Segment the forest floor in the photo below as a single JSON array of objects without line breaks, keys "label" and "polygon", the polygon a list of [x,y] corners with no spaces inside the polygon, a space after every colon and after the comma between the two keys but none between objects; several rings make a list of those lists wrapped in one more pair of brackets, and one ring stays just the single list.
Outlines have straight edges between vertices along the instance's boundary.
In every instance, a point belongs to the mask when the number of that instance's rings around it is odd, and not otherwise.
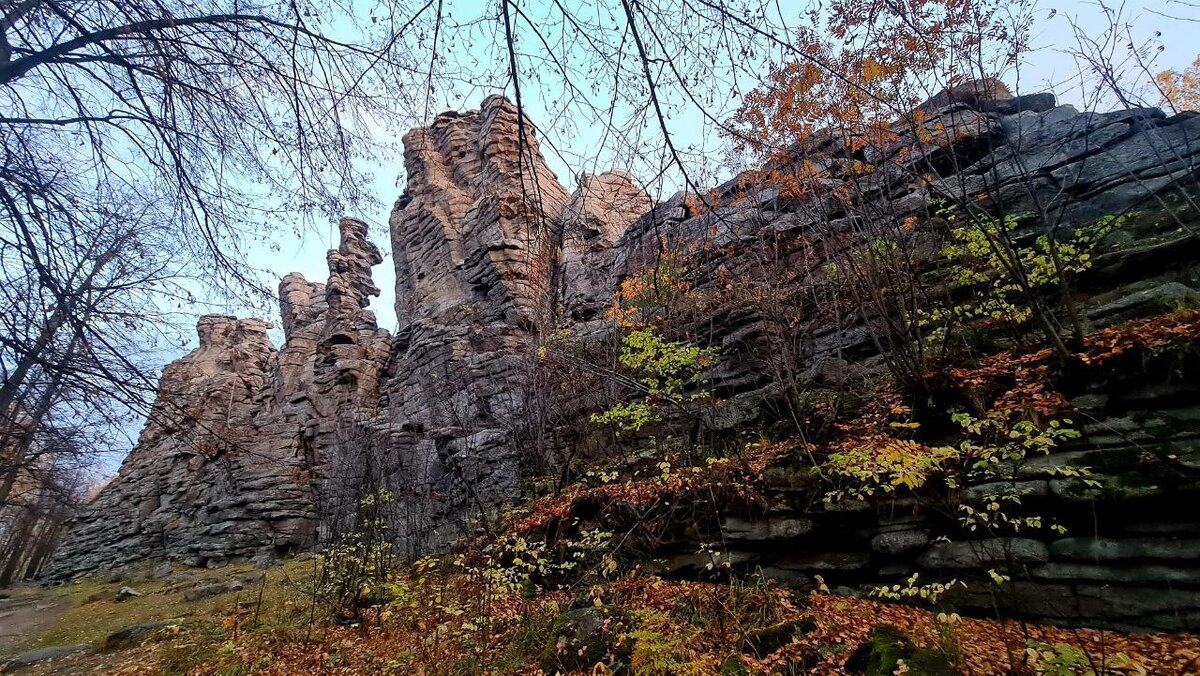
[{"label": "forest floor", "polygon": [[[261,571],[249,565],[227,567],[218,570],[175,568],[168,574],[153,578],[148,569],[138,574],[94,577],[54,587],[23,585],[8,591],[10,598],[0,600],[0,664],[4,673],[17,670],[8,662],[15,657],[54,653],[58,648],[90,646],[77,654],[38,661],[18,671],[33,674],[82,674],[121,673],[160,661],[146,656],[181,636],[203,634],[212,638],[221,633],[222,621],[230,610],[254,602],[258,608],[282,609],[282,597],[293,592],[290,578],[310,572],[304,562],[298,561]],[[125,629],[142,626],[129,641],[113,641],[112,637]],[[141,594],[117,602],[118,591],[129,586]],[[187,595],[203,588],[214,593],[190,600]],[[150,673],[184,673],[158,668]],[[148,639],[149,652],[142,649],[142,643]]]},{"label": "forest floor", "polygon": [[[233,676],[247,674],[539,674],[545,659],[560,617],[600,609],[616,608],[636,646],[623,660],[637,674],[862,674],[846,667],[848,660],[881,623],[897,629],[921,649],[952,656],[956,672],[911,670],[904,673],[1021,674],[1200,674],[1200,635],[1139,634],[1033,626],[1018,622],[941,616],[923,608],[826,594],[798,594],[766,584],[672,582],[640,575],[592,587],[587,605],[562,592],[489,596],[472,579],[435,573],[397,583],[409,592],[404,601],[366,615],[363,624],[311,619],[314,606],[304,591],[315,566],[299,560],[263,572],[247,566],[210,570],[175,570],[162,578],[91,579],[51,588],[23,587],[12,593],[10,608],[21,611],[0,617],[6,642],[0,663],[16,654],[72,646],[81,651],[16,670],[35,676],[101,674],[138,675],[185,674]],[[760,656],[746,650],[741,636],[766,636],[762,629],[728,631],[751,616],[773,627],[805,626]],[[223,584],[214,595],[189,601],[186,592]],[[121,586],[132,586],[144,595],[116,602]],[[112,638],[128,627],[146,627],[122,642]],[[487,607],[488,627],[471,614]],[[580,673],[615,673],[604,667],[580,669]],[[1028,652],[1033,644],[1042,646],[1040,655]]]}]

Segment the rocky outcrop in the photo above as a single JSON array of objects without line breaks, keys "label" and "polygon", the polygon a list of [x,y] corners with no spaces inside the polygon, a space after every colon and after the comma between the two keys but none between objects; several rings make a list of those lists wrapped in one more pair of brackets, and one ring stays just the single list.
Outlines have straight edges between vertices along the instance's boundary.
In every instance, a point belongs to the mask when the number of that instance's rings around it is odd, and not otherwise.
[{"label": "rocky outcrop", "polygon": [[312,540],[305,522],[313,515],[307,494],[286,472],[304,472],[305,461],[256,444],[256,416],[270,396],[278,354],[267,338],[267,322],[208,315],[198,321],[199,348],[164,369],[157,400],[137,444],[114,478],[74,523],[54,559],[49,572],[58,575],[119,566],[158,556],[199,564],[232,556],[252,556],[262,545],[291,543],[297,547]]},{"label": "rocky outcrop", "polygon": [[[211,316],[200,320],[201,346],[165,370],[154,414],[119,474],[75,523],[50,569],[58,577],[158,556],[198,564],[306,547],[325,529],[345,526],[330,516],[349,485],[385,488],[395,496],[396,540],[408,554],[440,549],[519,495],[526,468],[564,438],[547,433],[546,391],[533,376],[540,342],[567,321],[585,343],[609,338],[606,310],[621,280],[653,264],[666,242],[688,254],[689,285],[715,299],[736,283],[756,290],[807,289],[862,223],[930,216],[944,195],[967,195],[982,205],[1037,215],[1042,227],[1060,233],[1135,209],[1118,239],[1077,282],[1080,318],[1090,329],[1171,309],[1200,298],[1195,199],[1200,116],[1143,109],[1084,114],[1045,95],[1013,97],[996,87],[933,99],[888,142],[864,147],[821,135],[803,149],[822,158],[814,190],[796,192],[739,178],[713,190],[700,214],[683,194],[655,204],[623,173],[584,175],[570,194],[544,164],[534,126],[501,97],[489,97],[478,111],[446,113],[404,137],[407,186],[389,218],[399,326],[394,336],[379,329],[366,304],[376,292],[369,269],[383,260],[359,221],[343,220],[341,246],[329,254],[330,280],[323,286],[289,274],[279,286],[285,345],[272,348],[263,322]],[[1071,538],[1024,537],[998,542],[932,543],[942,525],[926,514],[813,508],[813,496],[786,476],[775,477],[769,513],[729,515],[721,532],[737,562],[800,583],[815,572],[848,587],[922,573],[978,574],[1001,557],[1027,570],[1016,610],[1041,617],[1175,628],[1200,626],[1200,579],[1193,571],[1188,516],[1168,506],[1195,496],[1190,476],[1200,390],[1162,370],[1159,382],[1091,383],[1071,397],[1092,422],[1071,453],[1099,453],[1107,492],[1102,495],[1035,473],[1012,478],[1074,525]],[[771,318],[748,304],[711,302],[695,312],[693,334],[721,348],[722,362],[708,374],[721,401],[706,426],[717,433],[767,425],[786,416]],[[828,313],[828,299],[816,298],[783,319],[810,327],[803,343],[792,346],[789,388],[806,394],[879,379],[888,369],[870,312]],[[1183,465],[1171,478],[1146,482],[1146,467],[1126,457],[1136,448]],[[923,257],[936,259],[939,233],[919,228],[902,234]],[[575,391],[552,403],[559,418],[585,415],[589,391]],[[678,543],[679,550],[663,552],[676,572],[685,571],[695,543]],[[1104,527],[1087,526],[1093,509],[1114,514]]]},{"label": "rocky outcrop", "polygon": [[405,138],[408,183],[390,218],[397,277],[396,309],[400,322],[381,406],[398,453],[392,486],[404,523],[414,524],[400,539],[408,552],[440,547],[462,534],[469,520],[520,494],[522,453],[529,453],[538,435],[524,409],[530,393],[533,350],[544,331],[552,329],[562,277],[595,295],[606,280],[591,267],[650,202],[623,174],[586,177],[571,196],[542,161],[532,123],[519,121],[512,103],[490,96],[479,111],[438,116],[429,128],[413,130]]},{"label": "rocky outcrop", "polygon": [[357,414],[378,400],[379,374],[390,353],[390,335],[376,327],[373,315],[365,309],[368,295],[379,293],[371,283],[370,268],[382,260],[377,248],[366,239],[366,226],[357,220],[342,219],[340,248],[329,253],[331,276],[327,285],[309,283],[296,273],[286,276],[279,287],[286,341],[278,352],[266,334],[271,325],[261,320],[209,315],[198,320],[199,347],[164,369],[154,406],[137,444],[116,475],[72,523],[47,572],[52,578],[111,568],[162,557],[194,565],[217,565],[230,560],[267,557],[312,546],[318,533],[322,475],[319,449],[334,446],[340,419]]},{"label": "rocky outcrop", "polygon": [[595,313],[599,305],[611,301],[612,248],[624,233],[627,227],[653,208],[653,204],[646,193],[635,185],[628,173],[610,172],[598,175],[581,175],[578,187],[564,211],[560,266],[561,272],[560,301],[569,316],[584,316]]}]

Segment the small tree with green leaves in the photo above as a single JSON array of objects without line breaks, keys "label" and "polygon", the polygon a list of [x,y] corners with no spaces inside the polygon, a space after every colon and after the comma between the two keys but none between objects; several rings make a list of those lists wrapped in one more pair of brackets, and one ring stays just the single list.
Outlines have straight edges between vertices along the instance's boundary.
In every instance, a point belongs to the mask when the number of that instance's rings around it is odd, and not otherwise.
[{"label": "small tree with green leaves", "polygon": [[687,342],[669,340],[652,327],[629,332],[622,339],[618,363],[633,375],[626,383],[641,395],[640,399],[618,403],[606,410],[591,416],[591,421],[598,425],[613,425],[621,432],[638,432],[647,426],[662,422],[664,413],[671,409],[687,412],[690,404],[708,400],[711,394],[700,386],[704,370],[715,364],[719,354],[718,347],[703,348]]},{"label": "small tree with green leaves", "polygon": [[1036,321],[1056,346],[1060,344],[1061,321],[1048,309],[1058,304],[1065,309],[1072,332],[1077,336],[1082,332],[1069,296],[1071,281],[1092,267],[1096,249],[1109,234],[1123,226],[1126,216],[1106,216],[1093,224],[1075,229],[1069,237],[1057,238],[1048,233],[1022,238],[1019,231],[1032,218],[1026,214],[1010,214],[1001,218],[975,214],[964,224],[952,210],[941,208],[937,213],[953,224],[948,241],[941,251],[948,264],[948,278],[955,288],[969,290],[970,296],[960,302],[953,301],[918,312],[918,322],[931,345],[945,347],[955,331],[970,327],[1002,327],[1018,330]]}]

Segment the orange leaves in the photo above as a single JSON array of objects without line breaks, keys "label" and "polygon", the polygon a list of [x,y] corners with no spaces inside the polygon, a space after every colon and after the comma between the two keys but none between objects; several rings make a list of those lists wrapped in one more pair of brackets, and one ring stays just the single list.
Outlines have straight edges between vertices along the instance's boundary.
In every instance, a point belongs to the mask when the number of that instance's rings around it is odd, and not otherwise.
[{"label": "orange leaves", "polygon": [[[1038,416],[1048,418],[1057,416],[1067,411],[1069,405],[1064,396],[1052,389],[1051,384],[1054,353],[1049,348],[1020,354],[1010,350],[985,357],[974,368],[951,368],[942,373],[929,374],[932,380],[947,378],[950,384],[969,394],[979,408],[1034,419]],[[1074,356],[1083,364],[1092,367],[1100,366],[1131,352],[1150,353],[1174,346],[1189,344],[1200,340],[1200,310],[1191,310],[1137,320],[1106,328],[1085,336],[1083,350]]]},{"label": "orange leaves", "polygon": [[607,314],[608,318],[624,328],[643,328],[656,313],[669,310],[684,299],[691,290],[691,285],[685,278],[685,262],[687,253],[675,251],[668,240],[649,269],[625,278],[614,295],[612,305]]},{"label": "orange leaves", "polygon": [[762,443],[749,446],[740,456],[710,460],[705,466],[671,468],[669,462],[661,474],[652,478],[633,480],[591,487],[575,484],[570,485],[559,494],[540,498],[530,504],[530,514],[519,520],[508,529],[512,533],[525,534],[542,531],[555,524],[569,521],[580,506],[586,503],[598,513],[627,507],[646,508],[662,502],[670,502],[709,492],[717,487],[725,487],[747,499],[755,496],[759,477],[766,468],[780,461],[790,453],[790,447],[785,444],[770,444]]},{"label": "orange leaves", "polygon": [[[623,609],[632,617],[628,626],[645,647],[673,647],[671,639],[686,632],[688,640],[681,653],[695,662],[720,663],[732,654],[755,674],[791,673],[800,664],[805,674],[845,674],[846,660],[878,624],[893,626],[923,648],[949,647],[945,639],[952,637],[959,669],[968,676],[1039,673],[1027,659],[1027,641],[1074,647],[1098,664],[1110,664],[1118,652],[1139,669],[1115,669],[1104,673],[1190,674],[1200,668],[1200,637],[1193,634],[1132,634],[945,615],[915,607],[851,597],[815,593],[799,599],[776,585],[672,581],[639,574],[572,592],[542,593],[533,598],[498,590],[476,575],[435,572],[418,577],[402,576],[413,592],[416,605],[394,614],[371,633],[348,627],[324,626],[310,633],[292,630],[249,632],[207,648],[187,673],[203,675],[242,670],[252,664],[254,674],[441,674],[450,673],[537,674],[547,635],[565,610],[582,596],[597,607]],[[760,659],[741,653],[746,635],[757,630],[810,618],[815,628]],[[192,645],[153,642],[122,655],[121,673],[157,674]]]},{"label": "orange leaves", "polygon": [[764,83],[748,94],[729,124],[729,135],[736,149],[732,157],[747,153],[760,162],[777,160],[822,132],[842,138],[853,154],[866,145],[884,147],[888,140],[876,131],[893,125],[899,120],[921,127],[923,110],[909,116],[916,103],[958,82],[986,77],[974,59],[982,54],[1010,54],[1019,49],[1019,38],[1010,34],[1000,17],[1020,14],[1023,3],[994,0],[835,0],[820,12],[810,12],[808,24],[798,29],[792,41],[797,59],[774,67]]},{"label": "orange leaves", "polygon": [[968,394],[974,401],[977,408],[1005,415],[1032,419],[1057,417],[1069,409],[1069,404],[1064,396],[1050,388],[1050,371],[1048,363],[1053,354],[1049,349],[1018,356],[1009,351],[983,358],[976,368],[953,368],[946,370],[950,383]]},{"label": "orange leaves", "polygon": [[885,77],[894,72],[894,68],[889,67],[882,64],[871,57],[866,57],[862,63],[862,78],[865,83],[869,83],[879,79]]},{"label": "orange leaves", "polygon": [[1026,642],[1031,640],[1052,645],[1063,644],[1076,647],[1100,663],[1118,653],[1124,653],[1132,663],[1152,674],[1173,674],[1194,673],[1200,656],[1200,638],[1194,635],[1134,634],[1127,635],[1096,630],[1049,627],[1017,622],[954,617],[938,618],[937,614],[923,609],[856,598],[814,594],[809,597],[816,630],[755,665],[763,673],[775,673],[791,661],[813,665],[809,674],[843,674],[846,658],[868,637],[872,628],[881,624],[894,626],[921,646],[935,648],[941,644],[947,625],[957,641],[962,673],[977,676],[1034,672],[1026,662]]},{"label": "orange leaves", "polygon": [[1086,350],[1081,359],[1089,365],[1097,365],[1133,350],[1152,352],[1171,346],[1193,342],[1200,338],[1200,310],[1189,310],[1126,323],[1097,331],[1085,338]]},{"label": "orange leaves", "polygon": [[1200,55],[1191,66],[1182,71],[1168,70],[1159,73],[1155,78],[1165,100],[1177,110],[1200,110]]}]

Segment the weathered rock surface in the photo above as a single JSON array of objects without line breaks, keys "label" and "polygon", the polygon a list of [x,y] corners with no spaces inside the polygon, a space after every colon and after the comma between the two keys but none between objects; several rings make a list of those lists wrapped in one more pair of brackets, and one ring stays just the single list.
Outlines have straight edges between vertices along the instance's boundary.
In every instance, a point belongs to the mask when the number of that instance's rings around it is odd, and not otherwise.
[{"label": "weathered rock surface", "polygon": [[116,569],[156,557],[199,567],[294,551],[313,545],[318,528],[322,481],[326,481],[318,449],[334,447],[340,421],[378,403],[379,374],[391,353],[390,335],[376,327],[374,316],[365,309],[369,295],[377,292],[370,279],[370,267],[382,260],[379,251],[366,237],[366,225],[352,219],[341,220],[341,246],[329,254],[330,284],[311,284],[295,272],[279,285],[286,342],[278,352],[267,338],[268,322],[209,315],[198,320],[199,348],[164,368],[155,406],[133,452],[124,461],[118,474],[71,525],[47,573],[53,577],[67,577],[97,569]]},{"label": "weathered rock surface", "polygon": [[121,650],[140,644],[156,634],[166,629],[179,626],[183,621],[179,619],[169,619],[171,620],[156,621],[131,625],[126,626],[108,635],[103,642],[102,649],[109,651]]},{"label": "weathered rock surface", "polygon": [[216,583],[199,586],[189,590],[184,593],[184,600],[191,602],[201,600],[208,597],[215,596],[241,590],[243,586],[239,583]]},{"label": "weathered rock surface", "polygon": [[33,650],[21,653],[7,659],[0,667],[0,671],[6,672],[14,672],[29,667],[87,652],[93,649],[90,644],[75,644],[73,645],[55,646]]},{"label": "weathered rock surface", "polygon": [[[409,554],[439,549],[520,493],[521,479],[563,441],[584,445],[560,424],[546,430],[546,405],[562,420],[585,411],[591,391],[572,391],[553,401],[531,376],[540,342],[567,318],[584,341],[603,342],[609,335],[604,314],[620,281],[657,259],[665,241],[688,253],[689,280],[698,292],[720,291],[734,280],[755,289],[801,288],[818,275],[841,236],[869,219],[927,216],[941,194],[970,195],[1011,212],[1032,212],[1061,232],[1136,209],[1113,248],[1077,281],[1079,314],[1091,329],[1168,310],[1200,299],[1200,242],[1194,234],[1200,116],[1143,109],[1084,114],[1045,95],[966,96],[928,102],[921,131],[900,128],[897,142],[859,150],[821,136],[825,191],[800,199],[770,187],[747,192],[737,179],[713,190],[713,210],[697,215],[683,194],[655,204],[624,173],[585,175],[570,194],[541,160],[535,129],[502,97],[487,98],[479,111],[446,113],[404,137],[407,186],[389,218],[399,326],[394,336],[378,329],[366,303],[376,292],[369,270],[383,259],[359,221],[343,220],[341,246],[329,254],[330,277],[324,286],[290,274],[279,285],[285,344],[275,350],[261,321],[205,316],[198,349],[165,369],[155,411],[119,474],[73,524],[49,572],[62,578],[153,557],[200,565],[308,548],[322,532],[338,527],[345,486],[368,483],[393,492],[398,541]],[[1200,628],[1200,590],[1187,511],[1171,507],[1200,497],[1200,388],[1176,365],[1121,381],[1083,383],[1071,397],[1088,419],[1079,442],[1014,470],[1012,486],[1073,526],[1068,538],[1028,534],[1002,541],[930,542],[940,530],[929,515],[851,505],[817,508],[803,476],[773,473],[768,515],[726,515],[727,562],[735,568],[768,570],[801,584],[817,573],[834,583],[860,586],[922,572],[924,578],[979,575],[1003,561],[1020,568],[1011,608],[1034,617],[1168,628]],[[769,318],[748,307],[715,305],[695,321],[706,341],[721,348],[722,361],[707,374],[723,404],[712,413],[713,430],[734,430],[783,418]],[[887,371],[867,313],[847,312],[839,322],[814,325],[795,355],[794,390],[808,396],[879,378]],[[1092,466],[1102,487],[1087,486],[1053,475],[1053,466],[1068,463]],[[670,569],[702,570],[693,542],[663,556]],[[917,231],[914,250],[937,255],[936,233]]]}]

